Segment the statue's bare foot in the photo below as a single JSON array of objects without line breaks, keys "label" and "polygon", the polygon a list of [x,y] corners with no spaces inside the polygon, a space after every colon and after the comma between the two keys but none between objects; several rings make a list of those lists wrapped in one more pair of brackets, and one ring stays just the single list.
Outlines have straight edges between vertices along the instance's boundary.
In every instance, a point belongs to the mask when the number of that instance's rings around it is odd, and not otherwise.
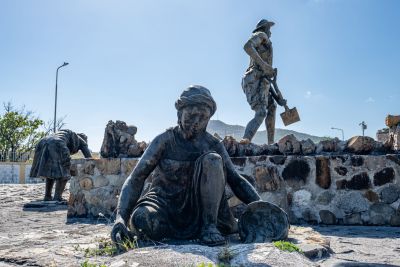
[{"label": "statue's bare foot", "polygon": [[224,244],[226,240],[225,238],[220,232],[214,224],[209,224],[211,225],[203,226],[203,227],[200,233],[200,242],[205,245],[210,246],[215,246]]},{"label": "statue's bare foot", "polygon": [[246,145],[252,142],[248,139],[246,138],[244,138],[238,143]]}]

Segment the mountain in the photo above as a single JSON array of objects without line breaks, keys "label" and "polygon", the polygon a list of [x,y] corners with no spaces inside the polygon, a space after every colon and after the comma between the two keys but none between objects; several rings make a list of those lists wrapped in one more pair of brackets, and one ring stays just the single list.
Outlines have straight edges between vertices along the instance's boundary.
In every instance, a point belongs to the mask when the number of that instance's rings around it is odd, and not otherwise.
[{"label": "mountain", "polygon": [[[212,134],[216,133],[223,138],[223,137],[228,135],[232,136],[239,141],[242,137],[244,133],[245,127],[238,125],[230,125],[223,122],[219,120],[210,120],[209,125],[208,123],[207,131]],[[315,143],[328,139],[328,138],[324,137],[320,137],[294,131],[285,129],[276,128],[275,133],[275,142],[281,138],[286,135],[292,134],[299,140],[311,139]],[[262,131],[258,131],[252,141],[253,143],[258,144],[263,144],[267,143],[267,136],[266,129]]]}]

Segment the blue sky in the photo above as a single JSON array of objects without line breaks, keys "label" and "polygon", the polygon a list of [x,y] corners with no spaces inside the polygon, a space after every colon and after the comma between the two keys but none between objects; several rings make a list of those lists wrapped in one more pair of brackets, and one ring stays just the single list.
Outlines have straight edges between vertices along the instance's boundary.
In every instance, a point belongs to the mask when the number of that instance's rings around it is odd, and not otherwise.
[{"label": "blue sky", "polygon": [[[200,84],[209,88],[217,102],[218,109],[214,117],[227,123],[245,125],[253,115],[241,89],[241,78],[250,61],[242,48],[258,20],[264,17],[277,23],[272,29],[272,40],[274,48],[274,66],[279,69],[279,86],[290,106],[296,106],[299,111],[302,121],[287,128],[320,136],[340,136],[339,132],[331,130],[332,126],[344,129],[346,138],[361,134],[359,123],[364,120],[368,123],[367,135],[374,136],[377,129],[383,128],[386,114],[400,114],[399,66],[400,58],[400,1],[344,0],[258,0],[205,0],[201,1],[171,0],[122,1],[86,0],[43,1],[0,0],[0,57],[0,102],[11,101],[17,106],[24,105],[46,121],[52,119],[54,108],[55,69],[65,61],[71,64],[60,70],[59,83],[58,114],[66,117],[67,128],[88,134],[90,149],[99,151],[107,121],[120,119],[138,127],[137,139],[148,141],[167,128],[176,124],[176,114],[174,103],[181,91],[191,84]],[[277,127],[284,128],[282,122],[277,117]]]}]

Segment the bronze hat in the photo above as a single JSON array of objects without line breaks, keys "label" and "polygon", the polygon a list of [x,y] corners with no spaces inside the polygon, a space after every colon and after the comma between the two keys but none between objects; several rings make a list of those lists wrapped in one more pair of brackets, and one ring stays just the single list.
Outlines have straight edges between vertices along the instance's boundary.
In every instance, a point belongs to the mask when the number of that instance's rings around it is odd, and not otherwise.
[{"label": "bronze hat", "polygon": [[262,19],[257,23],[256,28],[253,32],[254,32],[264,27],[269,26],[267,27],[272,27],[275,23],[271,21],[269,21],[265,19]]}]

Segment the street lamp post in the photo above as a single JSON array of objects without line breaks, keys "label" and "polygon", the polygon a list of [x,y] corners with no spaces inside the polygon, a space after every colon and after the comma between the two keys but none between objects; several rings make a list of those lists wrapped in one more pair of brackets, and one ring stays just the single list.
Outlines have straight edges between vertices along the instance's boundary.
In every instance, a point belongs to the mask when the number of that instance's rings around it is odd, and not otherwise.
[{"label": "street lamp post", "polygon": [[360,125],[362,130],[362,134],[364,137],[365,131],[367,128],[367,123],[366,125],[365,121],[361,121],[363,122],[359,123],[359,127]]},{"label": "street lamp post", "polygon": [[340,128],[331,127],[331,129],[336,130],[337,130],[341,131],[342,135],[342,141],[344,141],[344,130]]},{"label": "street lamp post", "polygon": [[56,78],[55,93],[55,100],[54,117],[54,129],[53,127],[54,134],[56,131],[56,126],[57,118],[56,120],[57,106],[57,94],[58,78],[58,73],[59,69],[68,65],[70,63],[64,62],[62,65],[57,68],[56,74]]}]

